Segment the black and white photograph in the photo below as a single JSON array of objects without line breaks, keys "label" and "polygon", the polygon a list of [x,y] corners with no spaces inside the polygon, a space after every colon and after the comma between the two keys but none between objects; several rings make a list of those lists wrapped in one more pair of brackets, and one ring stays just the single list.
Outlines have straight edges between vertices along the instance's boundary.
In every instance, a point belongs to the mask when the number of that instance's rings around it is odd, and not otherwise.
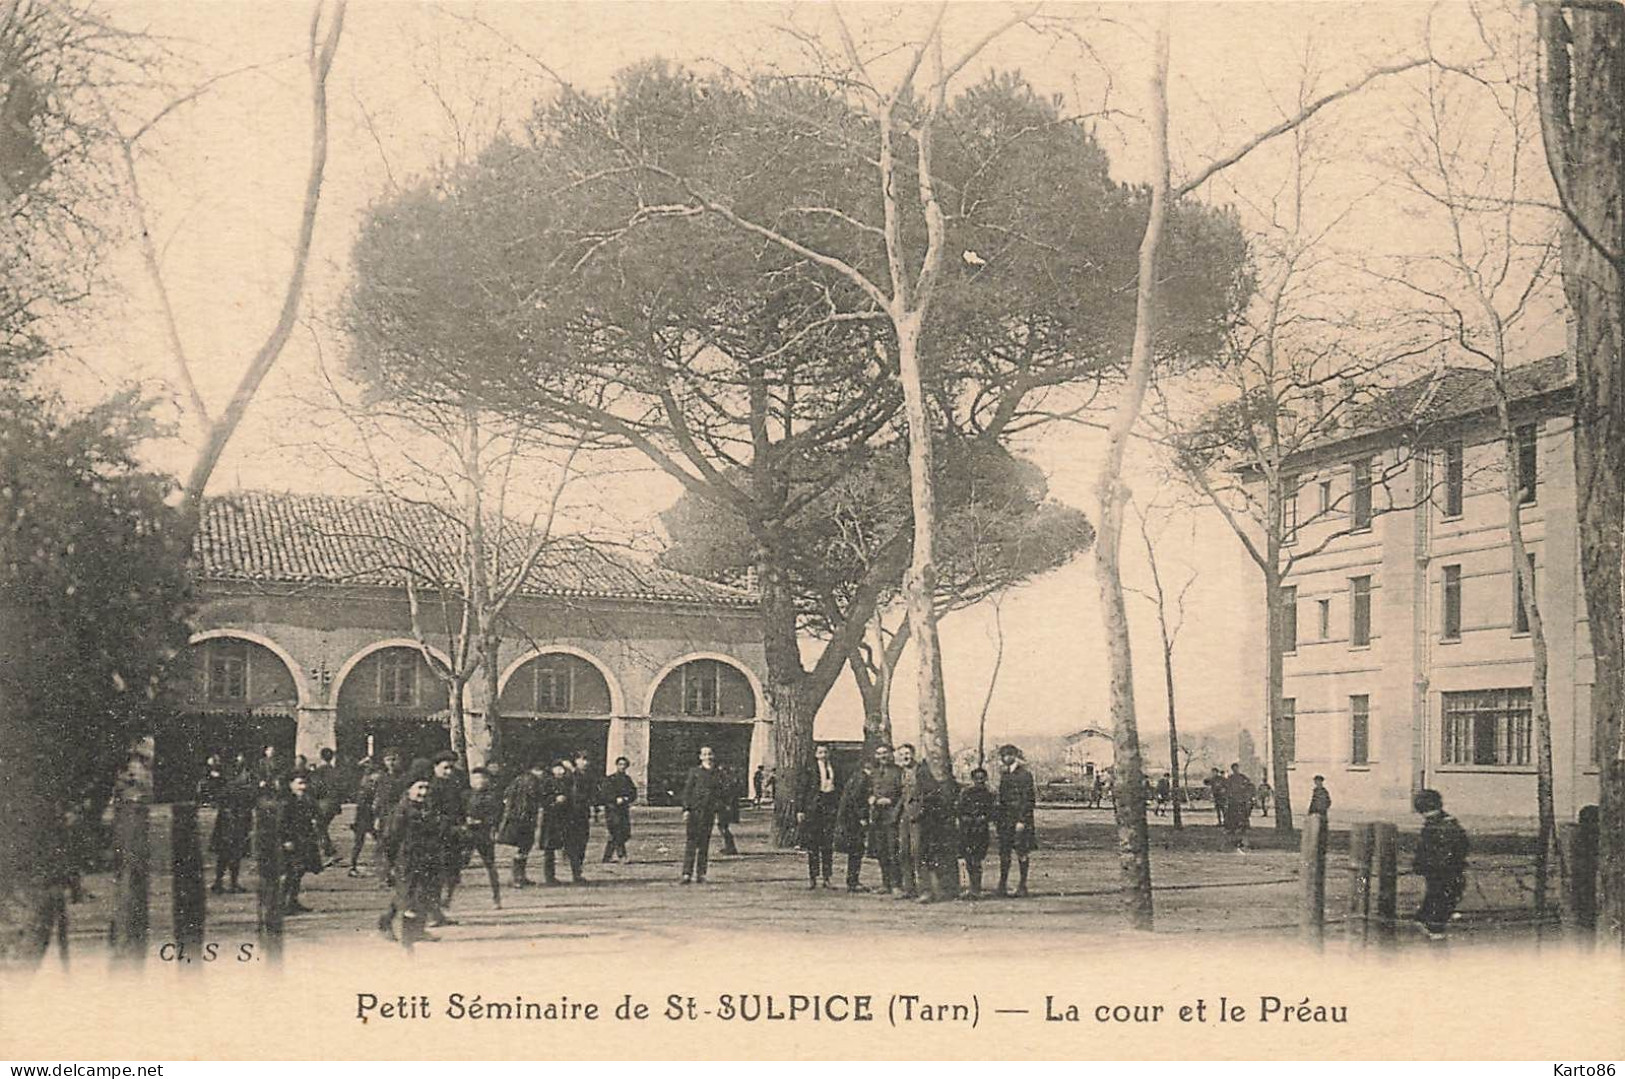
[{"label": "black and white photograph", "polygon": [[1625,1055],[1625,8],[1608,0],[722,2],[666,0],[0,0],[0,1057],[16,1060],[1535,1060],[1597,1064]]}]

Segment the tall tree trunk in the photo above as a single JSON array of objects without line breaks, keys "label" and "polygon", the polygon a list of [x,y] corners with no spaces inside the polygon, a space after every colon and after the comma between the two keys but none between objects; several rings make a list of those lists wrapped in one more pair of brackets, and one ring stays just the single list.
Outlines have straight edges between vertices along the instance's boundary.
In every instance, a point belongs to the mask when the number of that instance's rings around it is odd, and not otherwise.
[{"label": "tall tree trunk", "polygon": [[[482,463],[481,427],[478,411],[466,402],[463,407],[464,430],[463,475],[466,522],[465,553],[468,589],[465,618],[474,624],[473,631],[480,635],[480,664],[488,667],[495,664],[495,656],[485,652],[483,647],[490,629],[488,622],[492,608],[483,505],[485,482]],[[467,755],[468,730],[459,688],[453,703],[453,751],[458,753],[464,769],[471,767]],[[477,672],[468,668],[465,657],[455,657],[460,666],[460,681],[466,683]]]},{"label": "tall tree trunk", "polygon": [[1602,5],[1567,8],[1549,0],[1539,5],[1539,26],[1545,60],[1541,83],[1541,113],[1547,156],[1568,219],[1563,238],[1563,282],[1573,320],[1576,397],[1574,440],[1581,567],[1595,671],[1591,697],[1593,759],[1599,767],[1602,830],[1599,873],[1601,932],[1616,947],[1625,948],[1625,777],[1622,719],[1625,715],[1625,462],[1625,9]]},{"label": "tall tree trunk", "polygon": [[501,760],[503,752],[500,704],[500,687],[501,669],[499,657],[502,642],[500,636],[489,632],[484,635],[482,651],[482,672],[485,701],[483,721],[486,731],[486,761]]},{"label": "tall tree trunk", "polygon": [[1168,637],[1165,620],[1159,610],[1159,618],[1163,623],[1163,655],[1167,709],[1173,825],[1176,830],[1182,828],[1182,813],[1181,802],[1183,786],[1180,778],[1179,753],[1174,680],[1173,647]]},{"label": "tall tree trunk", "polygon": [[[803,694],[807,673],[802,663],[796,629],[797,611],[778,536],[759,537],[757,553],[758,601],[764,632],[764,654],[767,672],[764,689],[774,725],[775,743],[774,770],[785,790],[792,790],[797,778],[813,758],[813,727],[819,701],[810,708],[804,707]],[[795,845],[797,832],[792,798],[782,797],[774,799],[774,843],[781,848]]]},{"label": "tall tree trunk", "polygon": [[889,719],[886,714],[884,702],[883,672],[872,676],[860,651],[854,650],[848,655],[848,664],[859,691],[864,711],[863,739],[865,759],[869,759],[877,746],[890,743]]},{"label": "tall tree trunk", "polygon": [[1106,451],[1097,482],[1096,576],[1110,664],[1110,705],[1114,728],[1115,816],[1122,888],[1121,903],[1129,927],[1149,931],[1153,925],[1153,904],[1144,793],[1144,778],[1133,692],[1132,654],[1121,570],[1121,541],[1127,497],[1120,478],[1128,440],[1137,421],[1150,380],[1155,323],[1157,256],[1167,220],[1169,195],[1168,119],[1169,14],[1165,7],[1158,17],[1151,84],[1152,194],[1147,224],[1139,252],[1135,331],[1125,389],[1108,429]]},{"label": "tall tree trunk", "polygon": [[993,668],[991,672],[979,715],[977,747],[977,767],[986,767],[986,734],[988,715],[1002,665],[1005,645],[1005,639],[1002,622],[1002,601],[996,597],[993,601],[993,610],[996,648]]},{"label": "tall tree trunk", "polygon": [[[1265,567],[1265,650],[1267,655],[1265,697],[1270,738],[1270,763],[1276,831],[1289,832],[1293,830],[1293,815],[1290,786],[1290,771],[1296,740],[1284,737],[1286,724],[1283,702],[1284,690],[1284,659],[1282,650],[1280,609],[1282,586],[1279,571]],[[1268,567],[1279,566],[1279,544],[1271,535],[1266,541]]]},{"label": "tall tree trunk", "polygon": [[949,741],[936,607],[936,575],[934,563],[935,508],[935,449],[919,350],[921,330],[921,314],[911,313],[894,318],[899,348],[899,364],[909,436],[908,451],[913,528],[912,560],[905,578],[904,593],[917,665],[917,703],[921,748],[933,774],[940,778],[952,776],[952,755]]}]

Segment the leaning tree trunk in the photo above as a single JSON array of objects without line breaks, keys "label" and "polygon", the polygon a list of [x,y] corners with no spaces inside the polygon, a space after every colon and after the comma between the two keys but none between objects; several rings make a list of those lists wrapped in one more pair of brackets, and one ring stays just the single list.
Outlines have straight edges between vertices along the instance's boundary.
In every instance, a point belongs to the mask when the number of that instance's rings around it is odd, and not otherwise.
[{"label": "leaning tree trunk", "polygon": [[1127,496],[1120,479],[1127,443],[1138,420],[1150,380],[1156,311],[1155,293],[1158,252],[1167,221],[1169,196],[1168,111],[1169,16],[1165,8],[1159,18],[1154,47],[1154,68],[1151,82],[1153,177],[1149,215],[1139,252],[1135,329],[1126,386],[1107,432],[1106,450],[1096,487],[1098,506],[1096,553],[1096,575],[1110,667],[1110,705],[1114,728],[1115,815],[1122,887],[1121,902],[1129,927],[1149,931],[1153,924],[1153,906],[1142,764],[1133,691],[1132,656],[1126,602],[1121,573],[1121,540]]},{"label": "leaning tree trunk", "polygon": [[[1284,660],[1280,635],[1280,600],[1282,588],[1279,574],[1265,569],[1265,638],[1263,642],[1267,658],[1265,677],[1265,699],[1268,710],[1266,719],[1270,732],[1270,765],[1274,792],[1272,798],[1275,816],[1275,830],[1289,833],[1294,827],[1290,785],[1292,759],[1295,739],[1290,740],[1283,737],[1286,725],[1283,704],[1284,682]],[[1279,555],[1276,543],[1268,539],[1266,559],[1271,566],[1278,565]]]},{"label": "leaning tree trunk", "polygon": [[1176,830],[1181,829],[1183,824],[1181,802],[1184,786],[1181,781],[1179,763],[1179,749],[1175,697],[1173,650],[1164,630],[1164,643],[1163,652],[1170,761],[1170,778],[1172,802],[1173,825]]},{"label": "leaning tree trunk", "polygon": [[[775,730],[774,769],[782,790],[793,790],[797,778],[813,761],[814,721],[819,701],[808,708],[802,698],[808,675],[802,663],[796,631],[796,604],[776,537],[761,538],[756,555],[759,611],[762,619],[766,680],[763,687]],[[797,841],[794,798],[775,797],[773,839],[777,847],[792,847]]]},{"label": "leaning tree trunk", "polygon": [[1539,5],[1539,26],[1545,59],[1541,88],[1541,114],[1548,161],[1569,216],[1564,230],[1562,258],[1564,286],[1573,321],[1576,385],[1574,444],[1581,568],[1595,668],[1591,699],[1593,758],[1599,766],[1602,832],[1599,869],[1600,931],[1616,947],[1625,947],[1625,771],[1622,720],[1625,716],[1625,465],[1625,10],[1604,5],[1582,7],[1546,2]]}]

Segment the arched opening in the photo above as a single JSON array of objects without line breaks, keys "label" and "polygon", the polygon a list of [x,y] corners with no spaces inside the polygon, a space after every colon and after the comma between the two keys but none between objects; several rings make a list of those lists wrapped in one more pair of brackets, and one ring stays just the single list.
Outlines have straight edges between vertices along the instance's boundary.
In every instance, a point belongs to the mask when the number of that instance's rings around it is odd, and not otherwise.
[{"label": "arched opening", "polygon": [[724,657],[704,656],[677,662],[658,681],[650,699],[649,799],[654,804],[671,804],[679,799],[687,771],[697,763],[699,749],[706,744],[713,749],[717,765],[738,796],[743,796],[748,782],[752,723],[758,712],[757,692],[751,680],[741,667]]},{"label": "arched opening", "polygon": [[536,760],[553,760],[585,749],[596,767],[605,764],[610,722],[615,695],[602,668],[586,657],[569,652],[551,651],[527,659],[508,674],[499,697],[499,711],[502,718],[502,756],[511,773]]},{"label": "arched opening", "polygon": [[184,673],[179,714],[155,736],[155,796],[162,801],[191,800],[197,782],[204,774],[207,757],[218,754],[229,767],[239,753],[252,765],[269,745],[290,761],[295,753],[299,692],[294,672],[283,658],[266,645],[236,635],[218,634],[194,641],[183,656]]},{"label": "arched opening", "polygon": [[405,761],[429,757],[450,747],[450,701],[448,689],[416,645],[389,644],[368,650],[347,664],[336,698],[335,732],[340,759],[353,761],[391,747],[399,748]]}]

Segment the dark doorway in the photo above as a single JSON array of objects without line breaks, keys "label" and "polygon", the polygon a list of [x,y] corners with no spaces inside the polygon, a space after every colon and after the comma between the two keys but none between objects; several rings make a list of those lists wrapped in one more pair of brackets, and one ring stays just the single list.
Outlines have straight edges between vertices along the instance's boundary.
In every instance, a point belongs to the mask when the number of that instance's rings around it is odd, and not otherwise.
[{"label": "dark doorway", "polygon": [[679,804],[687,770],[697,765],[700,746],[709,745],[713,749],[717,766],[725,770],[734,783],[736,796],[744,796],[749,777],[750,746],[753,724],[658,720],[650,723],[650,740],[648,798],[651,804],[662,805]]},{"label": "dark doorway", "polygon": [[529,719],[503,718],[502,723],[502,759],[508,775],[516,775],[538,759],[548,765],[552,760],[570,757],[578,749],[586,750],[595,769],[602,773],[608,773],[605,767],[608,742],[609,720],[587,719]]},{"label": "dark doorway", "polygon": [[290,762],[294,759],[297,731],[297,719],[287,714],[261,715],[249,713],[229,713],[217,714],[183,713],[172,718],[155,733],[154,796],[160,802],[189,801],[195,797],[197,782],[205,775],[207,757],[218,754],[230,775],[236,755],[242,754],[251,767],[258,762],[266,745],[275,746],[279,755]]},{"label": "dark doorway", "polygon": [[341,720],[338,731],[338,753],[341,760],[354,762],[370,754],[378,761],[386,748],[398,748],[405,766],[416,759],[428,759],[450,748],[450,734],[447,723],[436,718],[375,716]]}]

